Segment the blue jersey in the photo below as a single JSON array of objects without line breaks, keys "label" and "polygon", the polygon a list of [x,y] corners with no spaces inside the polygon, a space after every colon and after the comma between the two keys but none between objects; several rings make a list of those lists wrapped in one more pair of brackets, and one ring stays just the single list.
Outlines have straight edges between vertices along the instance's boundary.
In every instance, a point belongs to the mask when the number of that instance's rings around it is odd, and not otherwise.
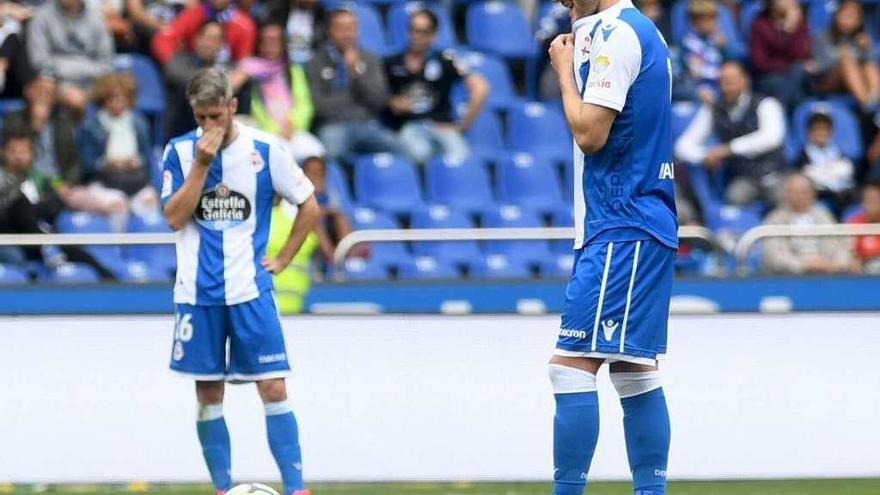
[{"label": "blue jersey", "polygon": [[620,0],[617,4],[594,15],[580,19],[572,26],[575,42],[574,71],[584,102],[610,108],[618,112],[605,145],[601,150],[587,156],[574,144],[575,249],[581,248],[601,234],[604,241],[615,240],[615,232],[631,239],[634,228],[672,248],[677,248],[677,218],[674,200],[673,144],[671,134],[671,65],[665,40],[652,22],[638,11],[629,0]]},{"label": "blue jersey", "polygon": [[[202,193],[192,218],[176,235],[177,271],[173,302],[180,304],[207,306],[234,305],[253,300],[272,289],[272,277],[261,265],[268,240],[273,200],[276,193],[294,204],[301,204],[313,194],[314,187],[294,161],[289,150],[274,136],[240,124],[233,124],[238,126],[239,136],[217,154],[209,169]],[[201,133],[195,131],[173,139],[166,146],[163,158],[163,182],[161,198],[164,205],[183,184],[195,163],[195,147]]]}]

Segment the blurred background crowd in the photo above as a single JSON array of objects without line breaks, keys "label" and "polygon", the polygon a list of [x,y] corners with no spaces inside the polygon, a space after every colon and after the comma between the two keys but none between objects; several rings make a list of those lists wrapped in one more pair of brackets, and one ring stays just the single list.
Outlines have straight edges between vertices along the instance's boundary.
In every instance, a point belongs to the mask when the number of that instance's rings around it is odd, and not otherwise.
[{"label": "blurred background crowd", "polygon": [[[306,289],[310,278],[330,276],[341,269],[349,279],[398,279],[566,277],[573,259],[569,241],[375,243],[354,249],[342,267],[333,267],[331,255],[340,238],[357,229],[572,226],[572,146],[546,50],[553,37],[570,29],[569,10],[550,1],[256,0],[7,0],[0,2],[0,161],[0,233],[168,232],[158,205],[162,145],[170,138],[196,127],[183,90],[198,69],[215,65],[226,70],[240,102],[240,121],[281,136],[315,184],[325,217],[287,275],[289,287]],[[654,21],[671,48],[677,199],[681,224],[708,226],[728,249],[743,232],[762,224],[801,225],[880,222],[880,2],[873,0],[640,0],[635,6]],[[45,246],[37,248],[0,247],[0,279],[12,281],[168,281],[173,276],[174,258],[171,246]],[[880,236],[852,238],[802,238],[767,240],[750,260],[752,270],[773,273],[880,273]],[[689,242],[682,244],[678,267],[684,274],[720,274],[731,267],[731,257]],[[273,216],[272,244],[280,245],[296,211],[281,204]]]}]

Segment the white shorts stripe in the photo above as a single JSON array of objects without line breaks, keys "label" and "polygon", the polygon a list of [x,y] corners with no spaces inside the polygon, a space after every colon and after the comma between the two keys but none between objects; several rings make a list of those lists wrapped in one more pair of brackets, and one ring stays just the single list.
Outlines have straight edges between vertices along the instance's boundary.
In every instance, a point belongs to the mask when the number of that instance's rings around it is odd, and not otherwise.
[{"label": "white shorts stripe", "polygon": [[632,269],[627,294],[625,309],[620,337],[619,352],[624,353],[625,340],[631,304],[633,288],[638,266],[639,257],[640,251],[641,241],[637,241],[634,252]]},{"label": "white shorts stripe", "polygon": [[600,289],[595,318],[592,339],[591,350],[596,352],[597,346],[597,338],[599,326],[601,319],[602,311],[604,300],[608,276],[610,268],[612,257],[614,243],[610,242],[608,245],[602,279]]}]

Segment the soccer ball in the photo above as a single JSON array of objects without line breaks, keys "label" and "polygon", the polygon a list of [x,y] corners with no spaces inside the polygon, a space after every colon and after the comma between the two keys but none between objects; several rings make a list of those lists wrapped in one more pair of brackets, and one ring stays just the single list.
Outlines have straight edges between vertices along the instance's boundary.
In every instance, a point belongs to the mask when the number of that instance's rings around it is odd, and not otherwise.
[{"label": "soccer ball", "polygon": [[242,495],[246,494],[269,495],[279,495],[277,491],[267,485],[256,483],[251,483],[249,484],[244,484],[233,487],[232,489],[226,492],[226,495]]}]

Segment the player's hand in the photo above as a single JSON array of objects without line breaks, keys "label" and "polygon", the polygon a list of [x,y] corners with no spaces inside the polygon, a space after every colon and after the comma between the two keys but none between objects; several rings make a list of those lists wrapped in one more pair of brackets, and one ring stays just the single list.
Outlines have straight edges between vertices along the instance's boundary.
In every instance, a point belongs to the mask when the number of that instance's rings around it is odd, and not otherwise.
[{"label": "player's hand", "polygon": [[196,160],[201,166],[208,167],[212,163],[216,156],[222,143],[225,131],[222,127],[214,127],[204,132],[197,143],[197,149]]},{"label": "player's hand", "polygon": [[557,74],[562,74],[566,71],[571,72],[573,69],[574,43],[574,38],[572,34],[568,33],[559,35],[551,43],[548,51],[551,63]]},{"label": "player's hand", "polygon": [[726,145],[718,145],[708,152],[705,158],[705,162],[708,167],[713,170],[719,168],[722,164],[724,159],[726,159],[730,154],[730,148]]},{"label": "player's hand", "polygon": [[276,275],[280,273],[289,265],[291,260],[285,261],[276,257],[272,257],[270,258],[264,258],[261,263],[264,269],[270,273]]}]

